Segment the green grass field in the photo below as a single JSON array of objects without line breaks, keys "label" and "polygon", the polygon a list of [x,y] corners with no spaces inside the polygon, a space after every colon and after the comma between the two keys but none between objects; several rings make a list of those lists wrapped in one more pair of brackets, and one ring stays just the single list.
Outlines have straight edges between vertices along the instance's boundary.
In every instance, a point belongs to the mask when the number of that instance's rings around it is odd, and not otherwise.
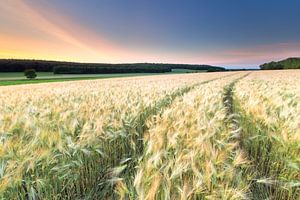
[{"label": "green grass field", "polygon": [[169,73],[198,73],[205,72],[208,70],[198,70],[184,69],[172,69],[172,72]]},{"label": "green grass field", "polygon": [[46,83],[47,82],[61,82],[65,81],[84,80],[98,79],[113,78],[126,77],[141,76],[154,75],[156,74],[148,73],[136,73],[116,74],[99,74],[71,75],[60,75],[62,74],[57,75],[52,73],[46,72],[39,72],[37,78],[34,80],[29,80],[24,77],[23,73],[0,73],[0,86],[14,85],[27,84]]},{"label": "green grass field", "polygon": [[[12,79],[10,78],[19,79],[25,79],[24,73],[22,72],[10,72],[4,73],[6,72],[0,72],[0,80],[7,79]],[[58,76],[56,75],[55,75],[51,72],[37,72],[38,77],[43,77],[54,76]]]},{"label": "green grass field", "polygon": [[34,80],[30,80],[26,79],[26,78],[22,72],[2,73],[0,73],[0,86],[14,85],[27,84],[43,83],[50,82],[60,82],[65,81],[84,80],[97,79],[114,78],[127,77],[140,76],[157,75],[168,74],[174,74],[191,73],[206,72],[204,71],[195,70],[181,69],[173,69],[172,72],[166,73],[135,73],[113,74],[54,74],[51,72],[37,72],[37,78]]},{"label": "green grass field", "polygon": [[[51,72],[37,72],[37,80],[48,79],[63,79],[82,78],[93,78],[120,77],[134,76],[141,75],[154,75],[151,73],[134,73],[114,74],[54,74]],[[11,73],[0,73],[0,81],[19,80],[26,80],[26,78],[22,72],[13,72]]]}]

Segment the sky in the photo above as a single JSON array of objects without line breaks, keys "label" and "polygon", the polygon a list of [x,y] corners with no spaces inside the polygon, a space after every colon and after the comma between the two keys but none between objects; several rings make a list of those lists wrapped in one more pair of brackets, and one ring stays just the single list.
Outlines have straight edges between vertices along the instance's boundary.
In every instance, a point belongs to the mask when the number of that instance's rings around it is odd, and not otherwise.
[{"label": "sky", "polygon": [[175,63],[206,64],[230,67],[252,68],[273,60],[279,60],[289,57],[300,57],[300,0],[294,0],[157,0],[5,0],[0,0],[0,58],[9,58],[55,60],[83,62],[118,63],[150,62],[155,63]]}]

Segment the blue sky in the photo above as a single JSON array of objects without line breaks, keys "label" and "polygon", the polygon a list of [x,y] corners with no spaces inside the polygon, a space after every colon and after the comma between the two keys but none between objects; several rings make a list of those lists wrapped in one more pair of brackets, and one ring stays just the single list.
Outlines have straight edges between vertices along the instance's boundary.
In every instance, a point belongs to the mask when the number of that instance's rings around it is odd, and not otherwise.
[{"label": "blue sky", "polygon": [[[13,37],[23,37],[24,43],[28,45],[31,41],[40,48],[39,52],[26,50],[31,54],[21,53],[27,49],[16,46],[13,50],[22,56],[39,58],[43,56],[50,59],[69,60],[88,62],[162,62],[185,63],[203,63],[227,66],[254,67],[271,60],[277,60],[292,56],[300,56],[300,1],[292,0],[253,0],[249,1],[243,0],[189,0],[185,1],[173,0],[86,0],[53,0],[49,1],[43,0],[33,0],[29,1],[12,0],[12,3],[7,3],[3,6],[6,13],[5,17],[0,15],[0,24],[4,28],[0,32],[0,37],[8,37],[5,33]],[[31,13],[20,21],[20,12]],[[54,53],[56,48],[62,49],[58,56]],[[8,9],[14,5],[15,11]],[[0,57],[9,56],[9,53],[4,54]]]}]

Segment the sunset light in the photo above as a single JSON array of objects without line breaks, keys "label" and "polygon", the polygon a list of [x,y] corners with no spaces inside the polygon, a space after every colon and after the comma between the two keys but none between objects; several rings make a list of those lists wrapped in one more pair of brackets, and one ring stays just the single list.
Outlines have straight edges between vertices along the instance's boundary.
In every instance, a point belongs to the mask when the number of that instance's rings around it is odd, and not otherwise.
[{"label": "sunset light", "polygon": [[[292,10],[298,7],[285,5],[262,3],[258,5],[248,2],[243,3],[231,0],[227,2],[227,6],[222,6],[215,3],[194,1],[195,5],[178,1],[167,1],[161,4],[156,1],[147,2],[132,1],[124,6],[124,2],[106,3],[99,1],[63,1],[11,0],[2,2],[0,9],[0,58],[38,59],[49,60],[109,63],[125,63],[144,62],[210,64],[226,66],[239,66],[243,65],[256,66],[266,61],[282,59],[288,56],[296,56],[300,54],[300,42],[298,37],[299,29],[297,17],[291,18],[295,14]],[[269,15],[268,10],[275,12],[280,9],[289,10],[287,16]],[[283,22],[285,31],[277,32]],[[241,4],[241,10],[235,10],[236,5]],[[212,13],[206,10],[213,7],[216,9]],[[165,11],[164,6],[169,7]]]}]

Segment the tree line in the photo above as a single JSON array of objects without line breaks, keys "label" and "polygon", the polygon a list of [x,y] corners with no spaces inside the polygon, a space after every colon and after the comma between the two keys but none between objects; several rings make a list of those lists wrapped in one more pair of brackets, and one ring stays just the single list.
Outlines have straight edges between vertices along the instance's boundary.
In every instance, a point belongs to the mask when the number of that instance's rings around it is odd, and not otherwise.
[{"label": "tree line", "polygon": [[300,58],[290,58],[276,62],[273,61],[271,62],[260,65],[260,68],[263,70],[271,70],[288,69],[300,69]]},{"label": "tree line", "polygon": [[27,69],[33,69],[39,72],[53,72],[57,74],[84,74],[119,73],[159,73],[170,72],[174,69],[204,70],[213,72],[214,71],[225,71],[225,68],[221,67],[206,65],[177,64],[144,63],[122,64],[91,63],[86,63],[66,62],[54,61],[32,60],[3,59],[0,59],[0,72],[23,72]]}]

